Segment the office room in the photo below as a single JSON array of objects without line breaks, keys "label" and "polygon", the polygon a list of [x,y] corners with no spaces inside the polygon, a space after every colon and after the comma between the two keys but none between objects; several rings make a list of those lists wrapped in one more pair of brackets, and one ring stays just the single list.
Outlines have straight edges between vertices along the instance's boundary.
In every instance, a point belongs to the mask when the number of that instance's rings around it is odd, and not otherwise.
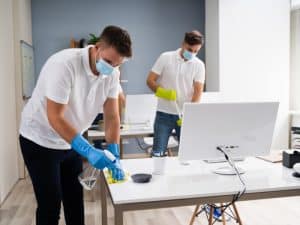
[{"label": "office room", "polygon": [[300,0],[86,0],[0,0],[0,195],[0,225],[159,225],[198,225],[203,224],[242,225],[299,225],[300,216]]}]

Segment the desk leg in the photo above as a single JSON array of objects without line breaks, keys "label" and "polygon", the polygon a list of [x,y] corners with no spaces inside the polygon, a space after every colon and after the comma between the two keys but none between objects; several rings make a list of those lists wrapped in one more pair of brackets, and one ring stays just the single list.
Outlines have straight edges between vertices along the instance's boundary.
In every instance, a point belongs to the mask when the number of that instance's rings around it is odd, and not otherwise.
[{"label": "desk leg", "polygon": [[106,189],[105,180],[104,175],[102,170],[100,176],[100,177],[101,199],[101,206],[102,214],[101,212],[102,220],[102,225],[107,225],[107,206]]},{"label": "desk leg", "polygon": [[117,206],[114,207],[115,224],[116,225],[123,225],[123,211]]}]

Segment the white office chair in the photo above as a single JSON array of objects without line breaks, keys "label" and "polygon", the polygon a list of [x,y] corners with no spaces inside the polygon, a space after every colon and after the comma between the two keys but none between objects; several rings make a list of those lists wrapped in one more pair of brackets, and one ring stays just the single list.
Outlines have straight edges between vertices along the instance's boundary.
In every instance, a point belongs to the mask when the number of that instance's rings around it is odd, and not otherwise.
[{"label": "white office chair", "polygon": [[[167,150],[168,156],[173,156],[171,148],[174,148],[178,146],[178,141],[172,136],[170,136],[167,147]],[[153,143],[153,137],[144,137],[143,139],[144,143],[148,146],[147,149],[148,154],[151,155],[152,151]]]}]

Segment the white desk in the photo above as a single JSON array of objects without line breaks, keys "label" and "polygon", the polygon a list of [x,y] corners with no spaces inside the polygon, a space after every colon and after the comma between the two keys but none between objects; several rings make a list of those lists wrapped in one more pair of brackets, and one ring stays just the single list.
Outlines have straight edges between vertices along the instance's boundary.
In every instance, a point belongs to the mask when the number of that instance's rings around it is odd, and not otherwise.
[{"label": "white desk", "polygon": [[[126,211],[192,205],[207,203],[229,202],[234,194],[240,189],[240,184],[236,176],[228,176],[213,174],[213,169],[222,165],[222,163],[212,164],[208,164],[202,161],[194,161],[188,166],[181,165],[176,157],[172,157],[167,159],[166,171],[166,175],[158,175],[153,177],[150,183],[142,184],[138,184],[134,183],[130,180],[124,183],[108,185],[102,173],[101,182],[102,225],[107,225],[106,191],[108,191],[114,207],[115,217],[115,225],[123,225],[123,212]],[[247,171],[243,176],[248,190],[240,200],[248,200],[270,198],[300,195],[300,179],[295,178],[291,175],[293,170],[285,168],[280,164],[274,164],[255,158],[248,158],[244,162],[236,163]],[[152,173],[152,158],[145,159],[136,159],[122,160],[123,168],[131,174],[143,172]]]},{"label": "white desk", "polygon": [[[120,137],[123,138],[130,138],[140,136],[148,136],[153,134],[153,129],[151,128],[147,128],[143,129],[120,129]],[[105,134],[104,131],[92,130],[88,130],[88,136],[89,140],[94,140],[103,139],[105,138]]]},{"label": "white desk", "polygon": [[[144,137],[153,135],[153,127],[145,126],[129,126],[131,127],[126,127],[122,129],[120,129],[120,155],[122,159],[123,157],[123,139],[139,137]],[[89,141],[98,140],[104,140],[105,138],[105,133],[104,131],[94,130],[88,130],[87,136]]]}]

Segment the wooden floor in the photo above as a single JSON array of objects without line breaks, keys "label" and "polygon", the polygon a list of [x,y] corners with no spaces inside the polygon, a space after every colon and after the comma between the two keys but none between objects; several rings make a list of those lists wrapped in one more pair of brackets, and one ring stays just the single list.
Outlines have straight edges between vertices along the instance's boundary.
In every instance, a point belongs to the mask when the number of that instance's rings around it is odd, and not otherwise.
[{"label": "wooden floor", "polygon": [[[245,225],[296,225],[300,224],[300,197],[294,197],[292,198],[288,198],[274,199],[254,201],[240,202],[237,204],[240,214]],[[0,225],[34,225],[35,206],[35,201],[30,180],[27,179],[19,181],[10,195],[1,207],[0,210]],[[125,213],[125,218],[124,220],[126,225],[188,225],[194,208],[195,207],[190,207],[170,208],[166,209],[150,210],[130,212]],[[85,202],[86,225],[101,225],[101,215],[99,193],[94,193],[95,201],[91,201],[91,197],[89,193]],[[204,216],[196,219],[195,225],[206,225],[207,223]],[[109,214],[109,224],[113,225],[113,214],[110,205]],[[63,215],[61,216],[60,225],[65,225]],[[229,225],[237,224],[233,221],[226,223]]]}]

